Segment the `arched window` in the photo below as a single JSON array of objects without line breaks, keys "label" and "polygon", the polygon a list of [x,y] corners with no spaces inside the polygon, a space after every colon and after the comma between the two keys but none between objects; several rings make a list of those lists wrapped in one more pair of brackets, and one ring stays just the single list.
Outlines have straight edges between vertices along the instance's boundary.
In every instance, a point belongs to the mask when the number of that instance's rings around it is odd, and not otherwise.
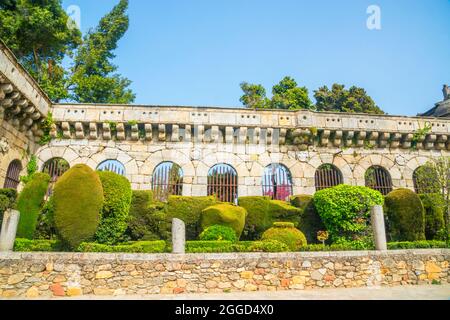
[{"label": "arched window", "polygon": [[183,179],[183,173],[182,169],[179,165],[172,162],[162,162],[155,168],[152,177],[152,189],[154,198],[160,201],[166,201],[170,195],[182,195]]},{"label": "arched window", "polygon": [[20,182],[20,171],[22,170],[22,166],[20,161],[18,160],[13,160],[9,165],[7,171],[5,180],[4,184],[4,188],[9,188],[16,189]]},{"label": "arched window", "polygon": [[392,181],[390,175],[387,170],[380,166],[373,166],[368,168],[365,174],[365,182],[366,186],[378,191],[385,195],[392,191]]},{"label": "arched window", "polygon": [[440,192],[439,188],[437,172],[430,166],[425,165],[417,168],[413,173],[413,181],[415,192],[419,194],[436,193]]},{"label": "arched window", "polygon": [[286,200],[293,194],[292,187],[292,179],[291,174],[288,168],[281,164],[275,163],[271,164],[265,168],[264,173],[262,180],[263,196],[269,196],[273,199],[280,200]]},{"label": "arched window", "polygon": [[47,197],[49,197],[52,193],[53,188],[58,178],[64,174],[70,167],[69,163],[64,159],[62,158],[53,158],[49,160],[44,164],[42,172],[49,174],[51,178],[50,181],[49,187],[47,193]]},{"label": "arched window", "polygon": [[220,201],[224,202],[237,203],[238,191],[238,176],[236,170],[231,166],[227,164],[217,164],[210,169],[208,173],[207,181],[208,185],[207,191],[208,195],[215,195]]},{"label": "arched window", "polygon": [[331,164],[323,164],[316,170],[315,175],[315,183],[316,191],[336,186],[343,183],[343,179],[342,174],[338,168]]},{"label": "arched window", "polygon": [[105,160],[98,165],[97,168],[98,171],[108,171],[113,172],[120,175],[125,175],[125,168],[123,164],[120,161],[116,160]]}]

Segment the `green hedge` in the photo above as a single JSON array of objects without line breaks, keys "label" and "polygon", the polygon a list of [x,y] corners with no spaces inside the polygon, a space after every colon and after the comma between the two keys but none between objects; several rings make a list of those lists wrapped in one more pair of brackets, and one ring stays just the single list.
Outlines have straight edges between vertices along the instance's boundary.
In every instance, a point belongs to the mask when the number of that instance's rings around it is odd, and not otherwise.
[{"label": "green hedge", "polygon": [[132,197],[129,214],[128,228],[125,234],[133,240],[157,240],[162,239],[167,241],[170,237],[170,225],[167,220],[163,202],[153,202],[153,193],[149,190],[139,190],[137,191],[132,191]]},{"label": "green hedge", "polygon": [[24,187],[17,200],[17,209],[20,213],[19,224],[18,223],[17,236],[20,238],[32,239],[37,225],[38,219],[42,204],[44,198],[48,189],[48,185],[51,177],[45,173],[36,173],[31,176],[30,180]]},{"label": "green hedge", "polygon": [[410,241],[425,240],[425,217],[424,208],[419,196],[409,189],[401,188],[389,193],[385,198],[385,212],[387,216],[387,225],[389,240],[392,241]]},{"label": "green hedge", "polygon": [[162,240],[157,241],[143,241],[131,242],[123,244],[115,245],[111,245],[95,243],[89,243],[83,242],[78,246],[77,251],[82,252],[97,252],[134,253],[164,253],[166,246],[166,242]]},{"label": "green hedge", "polygon": [[231,241],[186,241],[186,249],[185,249],[187,253],[210,253],[231,252],[235,252],[235,244]]},{"label": "green hedge", "polygon": [[447,232],[445,226],[445,222],[444,218],[446,213],[446,204],[445,200],[442,195],[437,193],[431,194],[420,194],[419,196],[421,200],[424,207],[425,213],[425,235],[426,239],[431,240],[444,240],[448,238],[444,236]]},{"label": "green hedge", "polygon": [[202,241],[220,241],[224,240],[228,241],[235,242],[238,240],[235,232],[231,227],[229,227],[222,225],[213,225],[208,227],[204,230],[202,232],[199,236],[199,240]]},{"label": "green hedge", "polygon": [[318,243],[317,236],[317,232],[326,230],[326,228],[322,221],[322,220],[314,205],[313,196],[307,195],[297,195],[291,197],[290,200],[292,205],[298,208],[302,211],[301,218],[297,227],[301,231],[302,231],[306,238],[308,243]]},{"label": "green hedge", "polygon": [[260,238],[263,232],[272,226],[274,222],[281,221],[287,221],[292,222],[297,226],[300,220],[301,214],[301,210],[291,205],[284,201],[275,200],[271,200],[271,198],[266,196],[247,196],[238,198],[238,204],[247,210],[247,217],[242,238],[246,240],[255,240]]},{"label": "green hedge", "polygon": [[237,238],[239,239],[241,235],[244,228],[247,212],[244,208],[226,203],[222,203],[205,208],[202,212],[201,217],[201,226],[202,230],[214,225],[220,225],[232,228],[235,233]]},{"label": "green hedge", "polygon": [[130,205],[132,196],[131,185],[127,178],[121,175],[108,171],[98,171],[97,173],[99,176],[102,184],[104,200],[101,214],[100,223],[95,234],[95,238],[97,242],[105,244],[114,244],[120,241],[123,234],[127,228],[128,216],[130,209]]},{"label": "green hedge", "polygon": [[402,249],[410,249],[429,248],[449,248],[450,246],[450,242],[431,240],[425,241],[427,240],[421,240],[423,241],[403,242],[388,242],[387,246],[389,250]]},{"label": "green hedge", "polygon": [[295,228],[293,223],[277,222],[279,223],[274,223],[272,228],[270,228],[264,232],[261,238],[262,241],[269,240],[275,240],[279,241],[283,243],[292,251],[297,251],[301,247],[306,245],[307,243],[305,236],[302,232]]},{"label": "green hedge", "polygon": [[55,225],[60,236],[73,248],[77,248],[80,243],[90,239],[94,236],[100,221],[100,211],[102,208],[104,199],[102,185],[99,177],[96,172],[86,165],[79,164],[74,166],[63,174],[58,180],[54,188],[53,198],[54,204],[54,215]]},{"label": "green hedge", "polygon": [[64,247],[61,241],[57,240],[33,240],[20,238],[16,238],[14,245],[14,251],[21,252],[53,252],[64,251]]},{"label": "green hedge", "polygon": [[213,196],[190,197],[186,196],[170,196],[165,207],[167,223],[171,223],[173,218],[177,218],[183,220],[186,226],[186,240],[196,240],[201,231],[200,220],[202,211],[208,207],[219,203],[217,199]]},{"label": "green hedge", "polygon": [[377,205],[382,205],[384,201],[383,197],[381,193],[368,187],[356,186],[351,186],[342,184],[334,187],[321,190],[315,193],[314,198],[314,204],[332,240],[335,241],[340,238],[344,238],[348,240],[354,240],[366,236],[369,232],[368,227],[370,224],[370,211],[372,206]]}]

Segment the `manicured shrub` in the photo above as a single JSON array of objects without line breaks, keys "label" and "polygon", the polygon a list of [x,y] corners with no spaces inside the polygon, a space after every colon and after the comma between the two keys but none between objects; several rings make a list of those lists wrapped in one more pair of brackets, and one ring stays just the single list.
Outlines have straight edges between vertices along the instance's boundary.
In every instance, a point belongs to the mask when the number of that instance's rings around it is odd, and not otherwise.
[{"label": "manicured shrub", "polygon": [[220,241],[186,241],[186,253],[212,253],[231,252],[235,252],[235,247],[233,241]]},{"label": "manicured shrub", "polygon": [[424,208],[420,199],[419,196],[409,189],[400,188],[389,193],[385,198],[385,211],[388,219],[387,223],[388,229],[388,234],[391,241],[408,241],[425,240],[425,219]]},{"label": "manicured shrub", "polygon": [[423,241],[403,242],[389,242],[388,241],[387,246],[389,250],[404,249],[410,249],[441,248],[446,248],[450,247],[450,243],[443,241],[431,240],[427,240],[429,241],[421,240]]},{"label": "manicured shrub", "polygon": [[14,251],[21,252],[54,252],[63,251],[64,247],[62,242],[58,240],[33,240],[20,238],[16,238],[14,245]]},{"label": "manicured shrub", "polygon": [[130,182],[124,176],[108,171],[98,171],[97,173],[99,176],[102,184],[104,200],[101,214],[100,223],[96,232],[95,237],[97,242],[105,244],[115,244],[120,240],[127,227],[128,217],[132,194]]},{"label": "manicured shrub", "polygon": [[247,196],[238,198],[239,205],[247,210],[247,216],[243,234],[243,239],[250,240],[259,239],[261,235],[264,231],[272,226],[273,222],[280,221],[288,221],[292,222],[296,225],[298,225],[301,215],[301,210],[291,205],[284,201],[274,200],[266,196]]},{"label": "manicured shrub", "polygon": [[144,241],[130,242],[116,245],[112,245],[96,243],[91,243],[83,242],[78,246],[77,251],[82,252],[93,252],[126,253],[161,253],[165,251],[166,245],[165,241],[159,240],[157,241]]},{"label": "manicured shrub", "polygon": [[307,244],[306,238],[302,232],[295,228],[293,223],[285,222],[275,222],[272,228],[270,228],[263,233],[261,240],[277,240],[287,245],[291,251],[297,251],[301,247]]},{"label": "manicured shrub", "polygon": [[57,237],[57,232],[54,221],[54,206],[53,195],[48,200],[43,206],[39,214],[37,226],[34,235],[34,239],[53,239]]},{"label": "manicured shrub", "polygon": [[17,232],[17,237],[22,238],[32,239],[37,225],[38,217],[44,197],[45,197],[50,179],[49,175],[45,173],[34,173],[18,197],[17,202],[17,209],[20,213],[20,217]]},{"label": "manicured shrub", "polygon": [[259,241],[255,241],[248,247],[248,251],[253,252],[285,252],[289,251],[289,247],[284,243],[280,241],[272,239],[270,240]]},{"label": "manicured shrub", "polygon": [[203,230],[211,226],[216,225],[221,225],[229,227],[233,229],[236,235],[237,239],[239,239],[241,235],[244,228],[247,212],[244,208],[226,203],[221,203],[223,204],[219,204],[205,208],[202,212],[201,217],[201,226]]},{"label": "manicured shrub", "polygon": [[291,197],[291,204],[298,208],[302,211],[301,217],[297,228],[302,231],[306,238],[308,243],[318,243],[317,236],[317,232],[326,229],[319,214],[318,213],[314,205],[313,196],[307,195],[297,195]]},{"label": "manicured shrub", "polygon": [[230,227],[229,227],[222,225],[212,225],[203,230],[203,231],[198,238],[202,241],[227,241],[236,242],[237,240],[236,232]]},{"label": "manicured shrub", "polygon": [[206,208],[219,203],[214,196],[189,197],[187,196],[169,196],[167,204],[165,208],[167,220],[170,224],[173,218],[177,218],[184,221],[186,226],[186,240],[192,240],[197,239],[201,231],[200,222],[201,212]]},{"label": "manicured shrub", "polygon": [[149,190],[140,190],[138,191],[132,191],[132,197],[129,214],[128,228],[125,234],[133,240],[149,240],[170,239],[170,225],[167,221],[163,203],[159,202],[153,202],[153,193]]},{"label": "manicured shrub", "polygon": [[369,226],[370,224],[370,212],[372,205],[383,205],[383,197],[380,192],[367,187],[357,186],[351,186],[342,184],[334,187],[321,190],[315,193],[314,198],[314,204],[325,226],[331,237],[331,240],[335,241],[339,238],[342,237],[348,240],[356,240],[362,237],[366,237],[370,232]]},{"label": "manicured shrub", "polygon": [[419,195],[425,210],[425,235],[426,239],[431,240],[446,240],[445,233],[447,232],[445,226],[445,222],[444,218],[446,211],[446,204],[444,199],[442,195],[437,193],[431,194],[423,194]]},{"label": "manicured shrub", "polygon": [[55,185],[53,194],[54,208],[54,215],[55,225],[59,234],[72,248],[76,248],[81,242],[89,240],[94,236],[100,221],[100,212],[104,201],[102,184],[99,177],[96,172],[86,165],[79,164],[74,166],[63,174],[58,180]]}]

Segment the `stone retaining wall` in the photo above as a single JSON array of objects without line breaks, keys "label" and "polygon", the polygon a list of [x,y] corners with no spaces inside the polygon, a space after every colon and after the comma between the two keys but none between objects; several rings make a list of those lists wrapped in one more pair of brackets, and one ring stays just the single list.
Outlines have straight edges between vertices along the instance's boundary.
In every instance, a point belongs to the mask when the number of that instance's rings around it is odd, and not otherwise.
[{"label": "stone retaining wall", "polygon": [[168,254],[103,254],[81,253],[0,253],[0,298],[23,297],[76,296],[91,294],[100,295],[196,293],[212,293],[242,291],[268,291],[298,289],[360,287],[425,284],[435,282],[450,283],[449,263],[450,249],[434,249],[432,250],[404,250],[385,252],[365,251],[347,252],[283,253],[195,254],[178,255]]}]

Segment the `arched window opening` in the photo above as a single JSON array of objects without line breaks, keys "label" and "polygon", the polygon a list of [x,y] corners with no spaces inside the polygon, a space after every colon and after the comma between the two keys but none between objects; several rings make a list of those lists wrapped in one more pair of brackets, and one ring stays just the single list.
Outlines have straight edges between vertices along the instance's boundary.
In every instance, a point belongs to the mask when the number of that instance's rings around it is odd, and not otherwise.
[{"label": "arched window opening", "polygon": [[11,162],[8,167],[4,184],[4,188],[18,189],[17,188],[20,182],[20,173],[22,169],[22,166],[20,161],[16,159]]},{"label": "arched window opening", "polygon": [[338,168],[331,164],[324,164],[317,169],[315,173],[315,183],[316,191],[320,191],[320,190],[336,186],[343,183],[343,177],[341,172]]},{"label": "arched window opening", "polygon": [[210,169],[208,173],[207,181],[208,185],[208,195],[215,195],[220,201],[224,202],[237,203],[238,193],[238,176],[236,170],[231,166],[227,164],[217,164]]},{"label": "arched window opening", "polygon": [[100,171],[108,171],[113,172],[120,175],[125,175],[125,168],[123,164],[119,161],[110,159],[111,160],[106,160],[102,162],[97,166],[97,170]]},{"label": "arched window opening", "polygon": [[438,176],[435,170],[429,166],[425,165],[417,168],[413,173],[413,181],[415,192],[418,194],[438,193],[440,192],[438,180]]},{"label": "arched window opening", "polygon": [[373,166],[366,170],[365,176],[365,180],[366,186],[371,188],[380,192],[384,195],[386,195],[392,191],[392,181],[390,175],[387,170],[380,166]]},{"label": "arched window opening", "polygon": [[155,169],[153,173],[152,180],[152,189],[154,198],[160,201],[167,201],[168,197],[172,195],[182,195],[183,179],[183,173],[182,169],[178,164],[171,162],[161,162]]},{"label": "arched window opening", "polygon": [[62,158],[53,158],[49,160],[44,164],[42,172],[46,173],[50,175],[50,180],[49,187],[47,193],[47,197],[51,196],[53,189],[54,186],[59,177],[63,175],[70,167],[69,163],[64,159]]},{"label": "arched window opening", "polygon": [[263,177],[262,181],[263,195],[265,196],[269,196],[273,199],[278,200],[288,200],[293,193],[293,187],[291,174],[288,168],[281,164],[275,163],[271,164],[265,168]]}]

